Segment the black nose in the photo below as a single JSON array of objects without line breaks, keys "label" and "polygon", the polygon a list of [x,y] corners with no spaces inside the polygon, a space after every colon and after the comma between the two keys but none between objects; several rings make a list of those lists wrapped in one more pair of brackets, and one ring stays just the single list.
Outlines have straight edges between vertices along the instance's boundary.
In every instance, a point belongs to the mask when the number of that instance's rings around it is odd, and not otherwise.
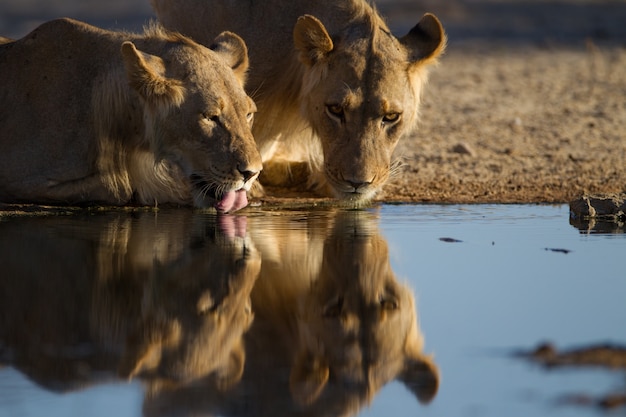
[{"label": "black nose", "polygon": [[371,184],[371,182],[363,181],[365,182],[361,182],[345,181],[353,187],[355,191],[370,184]]},{"label": "black nose", "polygon": [[238,167],[238,171],[240,172],[244,179],[244,182],[247,182],[256,175],[258,174],[258,171],[244,170],[243,170]]}]

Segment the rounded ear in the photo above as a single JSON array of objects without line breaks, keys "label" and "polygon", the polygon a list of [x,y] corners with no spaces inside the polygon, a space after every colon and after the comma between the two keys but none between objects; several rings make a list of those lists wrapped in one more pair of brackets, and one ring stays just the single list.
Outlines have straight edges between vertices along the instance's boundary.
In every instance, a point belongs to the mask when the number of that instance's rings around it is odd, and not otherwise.
[{"label": "rounded ear", "polygon": [[435,396],[438,390],[439,384],[439,372],[437,367],[430,357],[419,355],[406,358],[405,363],[405,367],[398,377],[405,385],[417,398],[423,404],[429,403]]},{"label": "rounded ear", "polygon": [[170,344],[180,338],[180,328],[178,324],[174,323],[160,323],[150,319],[140,324],[136,330],[128,335],[126,341],[125,348],[121,356],[117,371],[119,376],[129,380],[144,371],[157,368],[161,360],[162,347]]},{"label": "rounded ear", "polygon": [[315,17],[310,15],[305,15],[298,18],[293,32],[293,36],[295,47],[300,51],[300,60],[306,65],[311,66],[324,59],[334,48],[333,42],[322,22]]},{"label": "rounded ear", "polygon": [[447,39],[442,25],[435,15],[427,13],[421,19],[409,32],[409,33],[400,39],[401,43],[408,49],[410,56],[410,61],[414,64],[420,62],[428,63],[436,60],[444,51],[446,47]]},{"label": "rounded ear", "polygon": [[217,36],[210,47],[210,49],[217,53],[226,63],[230,67],[231,67],[239,80],[242,86],[244,85],[247,71],[249,66],[248,51],[247,47],[243,39],[234,33],[228,31],[224,31]]},{"label": "rounded ear", "polygon": [[309,352],[301,352],[297,356],[290,373],[290,379],[289,383],[292,396],[295,403],[302,406],[314,403],[319,397],[329,379],[329,369],[327,364],[320,358],[314,358]]},{"label": "rounded ear", "polygon": [[117,371],[120,377],[129,380],[138,375],[143,371],[156,368],[161,358],[162,335],[161,330],[157,326],[142,324],[142,329],[132,333],[127,338],[125,348],[121,356]]},{"label": "rounded ear", "polygon": [[230,353],[226,364],[217,371],[217,388],[221,391],[226,391],[240,381],[244,371],[246,355],[243,340],[241,339],[235,343]]},{"label": "rounded ear", "polygon": [[157,109],[167,110],[172,106],[180,105],[184,98],[184,88],[178,80],[169,79],[159,74],[164,71],[164,65],[161,58],[139,52],[133,43],[129,41],[125,41],[121,47],[121,52],[130,86],[143,98],[145,102]]}]

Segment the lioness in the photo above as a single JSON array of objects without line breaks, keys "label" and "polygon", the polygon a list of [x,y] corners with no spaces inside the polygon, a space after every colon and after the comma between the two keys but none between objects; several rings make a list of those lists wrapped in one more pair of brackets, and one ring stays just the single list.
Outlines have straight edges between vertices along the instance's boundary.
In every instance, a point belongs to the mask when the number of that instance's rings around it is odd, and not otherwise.
[{"label": "lioness", "polygon": [[167,31],[154,24],[142,34],[105,31],[74,20],[60,19],[43,24],[24,38],[0,46],[0,109],[0,201],[69,204],[90,202],[119,205],[135,202],[142,204],[168,203],[213,206],[222,211],[234,211],[247,205],[246,192],[261,171],[261,160],[250,129],[256,106],[243,88],[248,62],[246,45],[238,36],[228,32],[219,34],[208,49],[179,34]]},{"label": "lioness", "polygon": [[400,38],[394,37],[385,23],[372,6],[364,0],[290,0],[268,0],[253,2],[246,0],[151,0],[159,20],[168,28],[178,30],[204,44],[209,44],[220,30],[232,30],[243,37],[250,49],[251,72],[247,90],[254,97],[259,109],[253,132],[263,158],[265,169],[262,182],[287,185],[306,167],[310,187],[352,203],[359,203],[371,199],[387,180],[397,164],[392,163],[392,154],[400,138],[411,131],[417,123],[421,92],[427,77],[427,67],[435,61],[445,48],[446,38],[441,24],[433,14],[426,14],[408,34]]}]

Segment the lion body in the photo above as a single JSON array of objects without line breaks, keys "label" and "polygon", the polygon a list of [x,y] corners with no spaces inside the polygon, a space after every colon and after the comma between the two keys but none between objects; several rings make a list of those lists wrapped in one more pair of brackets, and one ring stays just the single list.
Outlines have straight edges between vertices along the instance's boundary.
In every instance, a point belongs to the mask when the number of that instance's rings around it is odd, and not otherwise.
[{"label": "lion body", "polygon": [[399,39],[393,36],[385,23],[375,10],[364,0],[285,1],[271,0],[261,2],[212,0],[151,0],[159,19],[167,27],[180,31],[206,45],[218,30],[230,30],[242,36],[250,49],[251,70],[247,90],[254,97],[259,109],[253,132],[264,161],[264,176],[273,182],[289,184],[294,163],[305,162],[310,167],[309,186],[344,200],[359,202],[371,199],[387,180],[393,170],[392,154],[400,137],[412,131],[416,124],[422,87],[426,81],[427,67],[436,60],[445,47],[445,33],[434,15],[426,15],[407,36]]},{"label": "lion body", "polygon": [[[238,75],[227,65],[228,53],[219,53],[155,26],[140,35],[102,30],[70,19],[61,19],[43,24],[24,38],[0,46],[0,76],[3,80],[0,101],[0,201],[73,204],[89,202],[120,205],[135,201],[142,204],[171,203],[204,206],[212,204],[211,197],[191,180],[199,177],[202,184],[210,183],[224,191],[249,187],[249,178],[242,178],[238,169],[259,173],[260,161],[246,118],[254,105],[243,90],[243,74]],[[210,104],[221,99],[232,120],[228,129],[202,129],[200,114],[210,110]]]}]

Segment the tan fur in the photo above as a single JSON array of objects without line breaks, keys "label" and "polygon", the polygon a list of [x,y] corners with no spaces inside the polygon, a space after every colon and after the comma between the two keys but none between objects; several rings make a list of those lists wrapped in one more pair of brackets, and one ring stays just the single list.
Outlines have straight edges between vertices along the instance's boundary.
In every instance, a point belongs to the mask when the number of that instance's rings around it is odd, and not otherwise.
[{"label": "tan fur", "polygon": [[[187,414],[206,414],[208,410],[217,415],[257,416],[261,415],[284,416],[356,415],[361,407],[366,406],[385,385],[394,380],[399,380],[423,403],[429,402],[436,395],[439,379],[437,366],[431,357],[423,353],[423,338],[419,327],[412,289],[398,281],[390,265],[387,244],[377,228],[375,214],[355,211],[311,215],[306,222],[292,213],[278,213],[270,228],[263,227],[267,219],[248,218],[250,235],[262,257],[261,273],[251,293],[255,322],[245,336],[247,350],[245,371],[239,383],[226,392],[216,392],[210,380],[198,386],[156,390],[145,402],[144,411],[147,416],[176,414],[183,403]],[[246,408],[241,407],[242,398],[246,398]]]},{"label": "tan fur", "polygon": [[197,44],[185,37],[153,25],[142,34],[105,31],[70,19],[63,19],[45,23],[24,38],[0,46],[0,75],[3,85],[0,95],[0,107],[4,109],[0,118],[0,202],[73,203],[99,203],[121,205],[134,201],[143,204],[176,203],[205,207],[211,205],[225,192],[242,189],[249,190],[261,169],[261,160],[250,130],[255,105],[242,89],[248,64],[246,46],[238,36],[227,32],[217,35],[212,50]]},{"label": "tan fur", "polygon": [[13,218],[0,222],[0,306],[0,342],[6,362],[48,389],[70,390],[113,379],[114,374],[143,381],[147,387],[143,415],[305,416],[354,415],[388,383],[398,379],[422,402],[430,401],[437,392],[439,378],[436,363],[425,353],[412,289],[398,281],[391,267],[387,243],[378,230],[376,213],[361,211],[304,214],[296,212],[265,213],[275,218],[268,225],[266,216],[206,216],[186,210],[160,210],[158,214],[114,212],[93,216]]},{"label": "tan fur", "polygon": [[307,405],[333,398],[337,386],[348,386],[347,393],[357,399],[359,404],[367,404],[384,385],[394,379],[399,379],[423,402],[429,402],[437,392],[439,378],[437,369],[431,358],[423,354],[423,338],[418,326],[414,297],[410,288],[398,282],[390,264],[387,244],[376,228],[376,220],[367,212],[346,212],[338,214],[328,236],[324,241],[319,268],[307,290],[294,296],[298,332],[290,378],[290,387],[295,403]]},{"label": "tan fur", "polygon": [[[155,222],[151,216],[146,216],[141,224],[134,222],[139,235],[130,240],[130,257],[125,269],[132,274],[114,274],[113,279],[100,278],[94,296],[97,316],[101,318],[112,317],[97,328],[111,328],[116,321],[115,316],[124,303],[115,290],[121,279],[138,279],[143,283],[140,315],[137,326],[126,335],[125,344],[118,368],[120,376],[127,378],[141,377],[155,385],[185,383],[210,375],[219,389],[226,389],[238,382],[243,373],[246,357],[243,335],[250,328],[254,318],[250,298],[250,294],[261,268],[261,257],[249,237],[244,234],[228,236],[227,229],[239,219],[233,217],[199,220],[174,211]],[[162,251],[146,251],[146,247],[157,246],[154,237],[158,232],[164,236],[158,244]],[[152,279],[141,280],[142,271],[153,271]],[[144,255],[159,253],[156,269],[154,259]],[[181,242],[185,244],[174,251],[172,245]]]},{"label": "tan fur", "polygon": [[[4,266],[0,278],[0,306],[0,342],[3,348],[3,359],[38,383],[50,389],[65,391],[112,379],[118,374],[123,378],[141,378],[157,386],[172,386],[208,376],[223,390],[241,379],[246,358],[242,337],[253,322],[250,293],[260,271],[261,257],[249,237],[242,233],[227,233],[229,228],[240,219],[225,216],[221,218],[196,216],[189,210],[162,210],[158,213],[112,213],[96,216],[22,218],[0,222],[0,263]],[[33,242],[37,242],[37,253],[33,255]]]},{"label": "tan fur", "polygon": [[247,89],[257,102],[259,110],[253,132],[261,153],[270,183],[275,184],[282,178],[285,186],[290,180],[289,163],[307,162],[310,168],[309,185],[322,192],[355,204],[369,200],[379,191],[396,166],[392,160],[392,154],[400,138],[413,130],[417,123],[421,92],[427,78],[427,69],[445,49],[446,38],[442,26],[432,14],[426,14],[408,34],[401,38],[394,37],[374,8],[364,0],[296,0],[292,1],[270,0],[256,2],[215,0],[151,0],[158,17],[165,26],[189,35],[199,42],[209,44],[218,30],[231,30],[242,36],[250,48],[251,72]]}]

